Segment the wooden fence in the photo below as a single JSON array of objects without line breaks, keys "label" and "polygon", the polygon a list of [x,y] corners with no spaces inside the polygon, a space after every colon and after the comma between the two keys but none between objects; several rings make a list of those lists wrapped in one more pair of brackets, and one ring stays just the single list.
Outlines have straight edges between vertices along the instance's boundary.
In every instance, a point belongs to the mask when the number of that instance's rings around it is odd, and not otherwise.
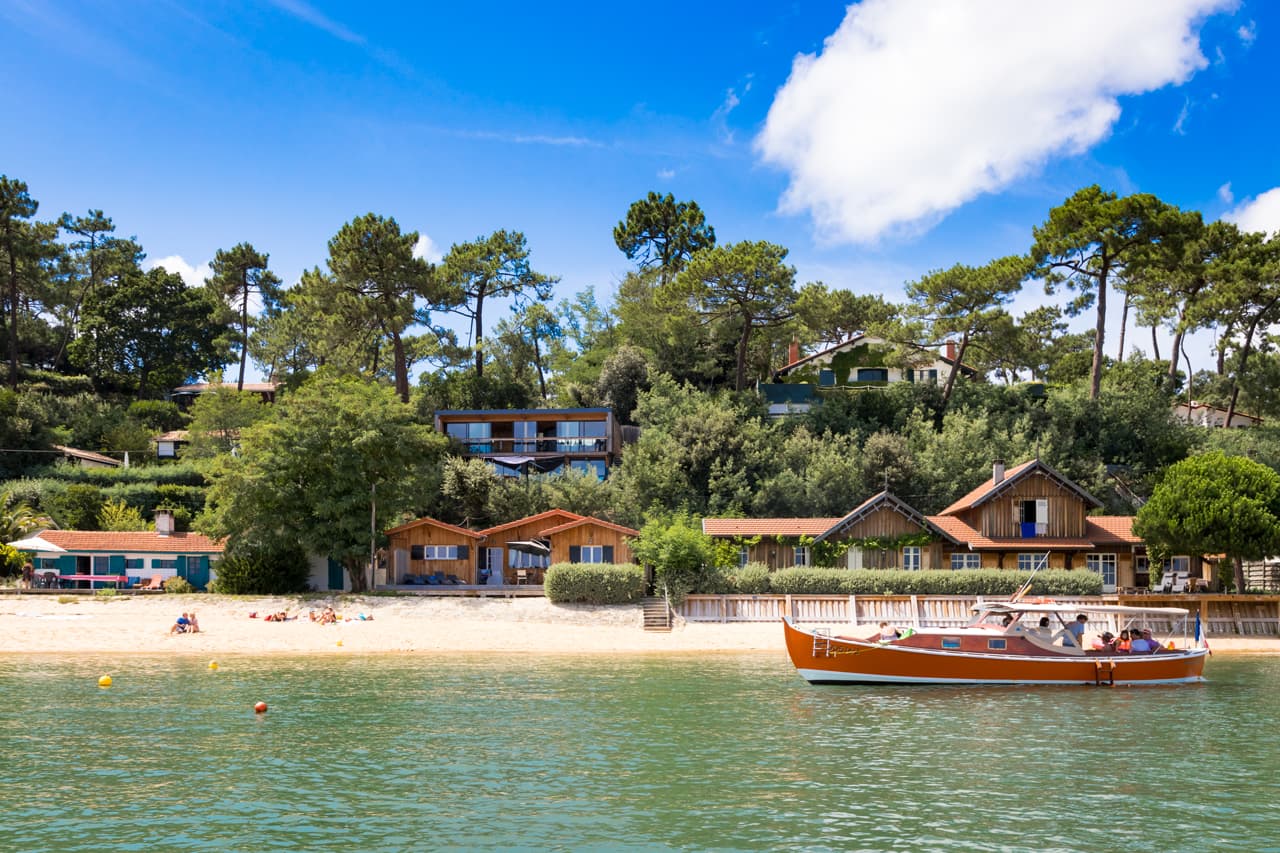
[{"label": "wooden fence", "polygon": [[[846,595],[689,595],[677,610],[684,619],[693,622],[760,622],[779,621],[785,611],[798,623],[875,625],[882,621],[901,627],[959,627],[970,621],[977,596],[896,596]],[[1193,616],[1198,611],[1209,636],[1280,636],[1280,596],[1182,595],[1174,596],[1140,595],[1067,598],[1054,598],[1055,602],[1063,604],[1119,604],[1143,607],[1178,607],[1189,610]],[[1159,630],[1168,630],[1175,627],[1165,621],[1147,618],[1143,623]],[[1119,630],[1113,620],[1108,620],[1111,630]]]}]

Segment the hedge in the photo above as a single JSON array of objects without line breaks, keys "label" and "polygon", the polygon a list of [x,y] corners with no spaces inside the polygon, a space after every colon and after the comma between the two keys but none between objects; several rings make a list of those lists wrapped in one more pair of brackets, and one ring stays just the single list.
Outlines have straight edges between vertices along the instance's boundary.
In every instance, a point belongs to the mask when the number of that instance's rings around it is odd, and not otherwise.
[{"label": "hedge", "polygon": [[737,568],[707,568],[695,592],[703,594],[764,594],[770,592],[770,571],[767,566],[761,563],[751,563]]},{"label": "hedge", "polygon": [[[782,594],[901,595],[1007,595],[1013,593],[1028,577],[1030,573],[993,569],[948,571],[944,570],[907,571],[903,570],[859,570],[804,568],[792,568],[774,572],[769,577],[771,592]],[[1102,580],[1099,574],[1086,570],[1053,570],[1036,573],[1029,595],[1096,596],[1102,593]]]},{"label": "hedge", "polygon": [[633,564],[603,564],[559,563],[551,566],[546,571],[544,581],[544,594],[550,601],[557,603],[621,604],[637,600],[643,596],[645,586],[643,569]]}]

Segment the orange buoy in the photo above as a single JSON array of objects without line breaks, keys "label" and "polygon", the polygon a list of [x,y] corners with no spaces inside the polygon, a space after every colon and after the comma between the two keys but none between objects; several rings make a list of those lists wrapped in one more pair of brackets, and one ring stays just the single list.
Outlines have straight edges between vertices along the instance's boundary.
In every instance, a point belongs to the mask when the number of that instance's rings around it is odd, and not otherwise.
[{"label": "orange buoy", "polygon": [[266,713],[268,709],[268,704],[262,701],[258,701],[254,706],[255,713],[261,714]]}]

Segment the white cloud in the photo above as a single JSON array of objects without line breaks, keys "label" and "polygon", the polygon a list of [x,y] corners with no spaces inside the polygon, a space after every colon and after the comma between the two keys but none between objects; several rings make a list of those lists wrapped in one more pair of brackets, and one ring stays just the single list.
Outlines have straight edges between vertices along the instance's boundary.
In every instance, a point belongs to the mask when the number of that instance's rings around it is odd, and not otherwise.
[{"label": "white cloud", "polygon": [[657,177],[661,180],[668,181],[674,178],[676,174],[675,169],[664,168],[657,171]]},{"label": "white cloud", "polygon": [[838,30],[826,40],[821,55],[797,55],[788,82],[778,91],[756,144],[762,159],[787,171],[791,181],[779,205],[784,213],[810,212],[823,239],[871,242],[889,233],[918,231],[979,194],[995,192],[1039,168],[1051,156],[1080,153],[1107,136],[1120,114],[1118,95],[1145,92],[1185,80],[1208,63],[1199,48],[1197,25],[1206,14],[1233,6],[1234,0],[1170,0],[1157,4],[1088,0],[1057,4],[1004,0],[938,3],[933,0],[866,0],[850,8]]},{"label": "white cloud", "polygon": [[148,260],[146,264],[146,270],[162,267],[169,272],[179,274],[189,287],[203,286],[206,279],[213,275],[208,261],[194,267],[179,255],[172,255],[157,259]]},{"label": "white cloud", "polygon": [[1273,233],[1280,232],[1280,186],[1260,194],[1256,198],[1250,199],[1223,215],[1223,219],[1236,224],[1246,231]]},{"label": "white cloud", "polygon": [[1243,45],[1247,47],[1251,47],[1255,41],[1257,36],[1256,31],[1256,21],[1250,20],[1248,24],[1238,28],[1237,35]]},{"label": "white cloud", "polygon": [[1218,188],[1217,193],[1217,197],[1222,204],[1230,205],[1234,200],[1234,195],[1231,186],[1231,182],[1227,182]]},{"label": "white cloud", "polygon": [[416,258],[424,259],[430,263],[437,264],[441,262],[443,258],[443,254],[435,242],[426,233],[420,233],[413,250],[413,256]]},{"label": "white cloud", "polygon": [[1173,127],[1173,132],[1179,135],[1185,135],[1185,125],[1190,113],[1191,106],[1191,102],[1190,98],[1185,98],[1184,103],[1181,109]]}]

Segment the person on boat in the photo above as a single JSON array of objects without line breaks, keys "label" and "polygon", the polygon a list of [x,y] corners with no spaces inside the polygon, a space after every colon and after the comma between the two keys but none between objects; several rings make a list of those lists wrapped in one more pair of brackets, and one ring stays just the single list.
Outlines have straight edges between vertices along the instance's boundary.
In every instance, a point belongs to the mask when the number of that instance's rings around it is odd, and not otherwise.
[{"label": "person on boat", "polygon": [[1042,616],[1039,621],[1038,625],[1033,631],[1046,640],[1052,639],[1053,632],[1050,624],[1050,620],[1048,616]]},{"label": "person on boat", "polygon": [[1116,643],[1114,635],[1108,631],[1104,631],[1098,640],[1093,643],[1093,649],[1099,651],[1110,654],[1116,652]]},{"label": "person on boat", "polygon": [[886,621],[879,623],[879,633],[877,637],[877,642],[890,642],[900,638],[900,635],[896,628],[892,627]]},{"label": "person on boat", "polygon": [[1063,637],[1064,645],[1073,645],[1078,648],[1084,648],[1083,639],[1088,619],[1087,615],[1082,613],[1077,616],[1075,621],[1067,625]]},{"label": "person on boat", "polygon": [[1127,654],[1132,651],[1131,644],[1131,637],[1129,629],[1123,629],[1120,634],[1118,640],[1117,638],[1115,652],[1123,654]]},{"label": "person on boat", "polygon": [[1159,651],[1161,647],[1160,643],[1155,640],[1151,629],[1143,629],[1140,636],[1131,642],[1131,652],[1137,654],[1150,654]]}]

